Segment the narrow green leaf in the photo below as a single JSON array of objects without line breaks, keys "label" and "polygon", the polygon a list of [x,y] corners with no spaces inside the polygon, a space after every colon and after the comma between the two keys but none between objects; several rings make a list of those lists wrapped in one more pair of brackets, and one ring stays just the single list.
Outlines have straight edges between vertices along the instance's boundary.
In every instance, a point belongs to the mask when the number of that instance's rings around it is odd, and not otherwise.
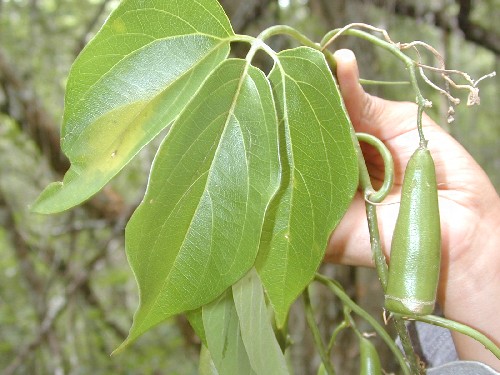
[{"label": "narrow green leaf", "polygon": [[215,67],[226,58],[229,52],[229,37],[234,35],[226,15],[216,0],[197,1],[123,0],[92,41],[85,48],[73,64],[67,83],[62,131],[62,149],[71,161],[71,167],[62,181],[49,185],[33,205],[32,210],[41,213],[59,212],[74,206],[89,198],[98,191],[113,177],[149,142],[179,114]]},{"label": "narrow green leaf", "polygon": [[[208,346],[211,356],[217,370],[220,375],[258,375],[252,368],[242,339],[240,325],[231,290],[229,288],[219,299],[206,306],[203,307],[203,321],[207,338]],[[272,375],[272,372],[267,373]]]},{"label": "narrow green leaf", "polygon": [[139,285],[140,303],[126,344],[156,324],[175,314],[195,309],[213,300],[239,279],[253,266],[257,253],[266,210],[279,185],[279,169],[277,131],[277,118],[269,82],[260,70],[250,66],[243,60],[230,59],[222,63],[210,77],[173,126],[159,150],[154,162],[145,198],[132,217],[126,228],[126,247],[128,259]]},{"label": "narrow green leaf", "polygon": [[251,365],[256,374],[261,375],[273,374],[274,375],[289,375],[285,359],[274,333],[266,306],[262,284],[256,271],[253,267],[251,271],[233,286],[233,296],[236,309],[240,323],[241,335]]},{"label": "narrow green leaf", "polygon": [[256,265],[275,312],[278,326],[283,326],[292,303],[312,279],[323,258],[329,236],[346,211],[358,184],[357,159],[351,136],[352,129],[338,90],[324,57],[320,52],[305,47],[284,51],[278,54],[279,61],[270,74],[280,119],[280,152],[282,167],[282,181],[281,186],[267,214],[265,228],[258,260]]},{"label": "narrow green leaf", "polygon": [[219,375],[219,374],[214,364],[210,353],[206,347],[205,345],[202,345],[200,352],[199,367],[199,375]]}]

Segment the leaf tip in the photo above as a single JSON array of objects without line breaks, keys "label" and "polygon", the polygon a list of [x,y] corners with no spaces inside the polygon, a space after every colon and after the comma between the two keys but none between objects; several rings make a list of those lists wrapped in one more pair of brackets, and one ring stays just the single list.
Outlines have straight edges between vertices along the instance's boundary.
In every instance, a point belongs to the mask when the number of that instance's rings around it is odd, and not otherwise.
[{"label": "leaf tip", "polygon": [[121,353],[129,346],[131,342],[129,338],[128,338],[118,346],[110,355],[110,357],[116,356],[117,355]]},{"label": "leaf tip", "polygon": [[53,198],[56,195],[57,191],[62,189],[63,182],[59,181],[60,182],[54,182],[50,184],[44,189],[33,203],[29,205],[29,211],[33,213],[44,214],[51,214],[61,212],[65,210],[65,208],[61,209],[60,206],[60,202],[55,201]]},{"label": "leaf tip", "polygon": [[275,317],[276,327],[281,330],[285,328],[287,324],[288,318],[288,313],[289,309],[285,310],[287,311],[281,310],[283,311],[275,311]]}]

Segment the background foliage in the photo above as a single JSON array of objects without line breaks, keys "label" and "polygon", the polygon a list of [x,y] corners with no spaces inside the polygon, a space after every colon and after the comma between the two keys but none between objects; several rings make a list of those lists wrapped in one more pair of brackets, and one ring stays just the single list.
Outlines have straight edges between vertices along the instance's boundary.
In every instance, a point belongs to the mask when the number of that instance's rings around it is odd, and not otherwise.
[{"label": "background foliage", "polygon": [[[59,152],[59,130],[66,77],[73,60],[118,2],[110,0],[0,0],[0,372],[7,374],[196,374],[199,344],[183,317],[174,318],[147,333],[125,354],[110,359],[109,353],[124,340],[137,302],[137,290],[123,250],[124,225],[144,194],[146,178],[158,141],[149,146],[100,194],[85,204],[64,214],[45,216],[30,214],[27,207],[50,181],[59,180],[69,164]],[[387,29],[395,41],[425,40],[443,52],[449,66],[468,72],[474,79],[499,68],[500,30],[495,20],[500,17],[500,1],[494,0],[385,1],[371,0],[227,0],[222,1],[236,32],[255,35],[267,26],[279,23],[290,24],[317,41],[328,30],[353,22],[365,22]],[[498,77],[481,83],[481,107],[459,107],[455,122],[447,128],[475,156],[500,191],[500,131],[498,97]],[[358,302],[378,316],[381,298],[371,270],[326,266],[323,272],[340,280]],[[398,79],[399,65],[386,54],[362,42],[343,37],[335,46],[352,48],[357,52],[363,79]],[[289,360],[296,374],[312,374],[318,363],[302,316],[296,310],[291,317],[293,348]],[[346,335],[335,355],[339,373],[356,373],[357,338]],[[342,313],[319,286],[315,293],[321,312],[319,319],[325,332],[330,332]],[[405,87],[369,87],[376,95],[400,100],[411,100]],[[447,104],[444,99],[428,92],[435,103],[429,114],[445,127]],[[274,38],[271,42],[277,50],[292,46],[289,39]],[[382,355],[382,361],[387,370],[394,368],[390,355]],[[258,64],[268,70],[271,62],[263,58]],[[238,44],[232,49],[235,55],[245,54]]]}]

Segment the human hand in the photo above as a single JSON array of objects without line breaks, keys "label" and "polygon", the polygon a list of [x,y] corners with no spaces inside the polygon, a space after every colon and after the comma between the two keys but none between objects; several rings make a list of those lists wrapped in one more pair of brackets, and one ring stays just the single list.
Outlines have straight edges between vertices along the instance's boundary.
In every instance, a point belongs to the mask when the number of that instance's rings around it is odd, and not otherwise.
[{"label": "human hand", "polygon": [[[500,288],[500,199],[484,171],[460,144],[428,117],[424,116],[423,123],[425,136],[436,166],[442,234],[442,261],[438,299],[446,316],[483,330],[491,336],[498,345],[500,341],[500,319],[498,319]],[[417,118],[417,105],[410,103],[392,102],[366,94],[358,81],[359,75],[355,57],[351,51],[339,50],[334,55],[337,62],[337,77],[347,110],[356,131],[370,133],[383,141],[393,155],[395,167],[395,185],[393,191],[377,209],[382,246],[388,258],[392,235],[400,204],[389,204],[399,201],[404,171],[409,158],[418,146],[419,140],[416,128]],[[373,266],[366,220],[365,204],[362,194],[358,193],[345,216],[332,235],[327,250],[325,261],[354,265]],[[475,342],[456,336],[457,349],[462,358],[479,360],[500,367],[499,360],[477,346]],[[377,152],[362,145],[366,162],[374,185],[381,184],[384,175],[383,163]]]}]

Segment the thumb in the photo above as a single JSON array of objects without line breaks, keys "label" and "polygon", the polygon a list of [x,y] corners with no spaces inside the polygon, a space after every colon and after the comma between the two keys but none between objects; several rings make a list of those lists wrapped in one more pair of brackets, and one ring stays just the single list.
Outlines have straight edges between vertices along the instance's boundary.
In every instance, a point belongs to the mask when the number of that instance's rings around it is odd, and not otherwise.
[{"label": "thumb", "polygon": [[[396,103],[373,96],[365,92],[359,81],[359,70],[355,55],[351,50],[345,49],[340,49],[333,54],[337,64],[336,74],[342,96],[350,118],[354,127],[357,132],[365,132],[373,134],[383,141],[407,131],[415,128],[416,122],[417,107],[413,104],[400,102]],[[389,122],[394,125],[391,127],[383,126]],[[412,118],[412,121],[407,121]]]}]

